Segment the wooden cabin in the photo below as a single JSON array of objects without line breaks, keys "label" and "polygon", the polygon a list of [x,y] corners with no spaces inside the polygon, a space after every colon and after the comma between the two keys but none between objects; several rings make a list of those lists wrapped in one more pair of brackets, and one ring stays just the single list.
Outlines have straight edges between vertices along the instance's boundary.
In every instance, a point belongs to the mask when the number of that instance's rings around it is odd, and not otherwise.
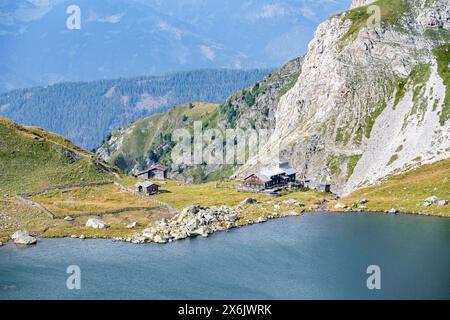
[{"label": "wooden cabin", "polygon": [[136,173],[135,176],[136,177],[140,179],[147,179],[162,180],[166,180],[167,178],[167,168],[163,165],[159,164],[155,164],[146,170]]},{"label": "wooden cabin", "polygon": [[148,181],[146,181],[144,182],[138,183],[134,186],[136,186],[136,191],[140,193],[142,193],[146,195],[153,195],[159,192],[159,185],[156,184]]},{"label": "wooden cabin", "polygon": [[250,175],[244,179],[243,187],[258,191],[262,191],[268,189],[279,187],[287,186],[291,183],[295,183],[296,179],[297,171],[290,166],[289,163],[285,162],[277,165],[268,167],[254,174]]}]

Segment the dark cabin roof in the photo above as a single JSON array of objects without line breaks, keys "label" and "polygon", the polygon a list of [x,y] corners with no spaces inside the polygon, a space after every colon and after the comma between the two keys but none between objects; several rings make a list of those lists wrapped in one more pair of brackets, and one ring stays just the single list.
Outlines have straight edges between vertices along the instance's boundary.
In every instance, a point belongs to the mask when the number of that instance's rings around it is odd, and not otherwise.
[{"label": "dark cabin roof", "polygon": [[157,184],[147,181],[139,183],[138,183],[134,186],[137,188],[141,187],[143,188],[147,188],[153,186],[158,186]]},{"label": "dark cabin roof", "polygon": [[149,172],[157,170],[166,172],[165,171],[168,169],[163,165],[159,164],[154,164],[149,168],[143,171],[139,172],[135,174],[137,176],[148,173]]},{"label": "dark cabin roof", "polygon": [[288,164],[290,163],[284,162],[286,163],[281,163],[277,165],[273,165],[265,168],[260,171],[245,178],[245,180],[249,179],[250,177],[255,176],[259,179],[264,182],[270,182],[273,177],[285,174],[289,176],[297,173],[297,171]]}]

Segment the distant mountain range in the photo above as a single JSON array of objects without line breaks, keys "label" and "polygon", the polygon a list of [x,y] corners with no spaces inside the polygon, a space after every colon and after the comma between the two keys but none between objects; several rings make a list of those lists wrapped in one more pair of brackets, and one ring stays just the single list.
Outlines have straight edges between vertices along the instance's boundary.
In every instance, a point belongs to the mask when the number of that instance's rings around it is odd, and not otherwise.
[{"label": "distant mountain range", "polygon": [[62,135],[84,148],[92,149],[98,146],[109,133],[140,118],[164,111],[172,106],[193,101],[200,101],[214,103],[221,103],[231,94],[261,79],[272,71],[271,69],[239,70],[206,70],[175,73],[164,76],[154,77],[140,77],[136,78],[74,83],[62,83],[50,86],[16,90],[0,95],[0,115],[11,119],[22,124],[37,126]]},{"label": "distant mountain range", "polygon": [[[276,67],[306,51],[306,45],[319,21],[325,17],[349,7],[350,0],[333,1],[327,0],[316,1],[304,0],[293,3],[289,1],[250,0],[246,1],[236,0],[211,1],[195,0],[178,1],[138,0],[103,0],[99,1],[85,0],[22,0],[8,1],[0,0],[0,92],[20,88],[71,81],[82,81],[163,74],[174,72],[210,68],[259,68]],[[66,28],[67,6],[75,4],[81,9],[81,30],[70,30]]]}]

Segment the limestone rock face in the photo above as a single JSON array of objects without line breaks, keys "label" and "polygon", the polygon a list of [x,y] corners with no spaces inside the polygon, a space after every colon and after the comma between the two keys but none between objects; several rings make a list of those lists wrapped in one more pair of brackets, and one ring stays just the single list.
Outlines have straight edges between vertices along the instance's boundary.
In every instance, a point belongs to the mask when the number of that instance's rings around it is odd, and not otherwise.
[{"label": "limestone rock face", "polygon": [[[332,191],[340,195],[345,195],[360,187],[374,184],[388,175],[402,172],[450,157],[450,121],[444,117],[446,86],[439,72],[439,63],[434,50],[450,44],[450,2],[446,0],[410,0],[398,15],[389,19],[382,17],[380,25],[372,26],[361,20],[355,31],[352,26],[356,18],[349,12],[334,16],[319,26],[305,56],[297,83],[280,99],[275,111],[275,128],[269,140],[262,148],[262,156],[250,159],[238,172],[238,177],[244,177],[271,161],[289,161],[299,171],[299,175],[311,179],[313,186],[322,183],[332,183]],[[272,159],[271,151],[280,147],[280,159]],[[368,1],[354,1],[353,6],[364,4]]]}]

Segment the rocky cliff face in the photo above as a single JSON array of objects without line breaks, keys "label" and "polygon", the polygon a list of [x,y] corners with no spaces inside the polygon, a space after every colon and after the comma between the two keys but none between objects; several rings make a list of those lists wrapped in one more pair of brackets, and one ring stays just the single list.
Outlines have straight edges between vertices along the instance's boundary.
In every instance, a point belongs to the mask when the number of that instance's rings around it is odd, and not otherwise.
[{"label": "rocky cliff face", "polygon": [[[425,0],[387,1],[382,0],[374,3],[380,7],[381,18],[379,25],[374,24],[367,7],[359,7],[331,18],[319,26],[314,38],[311,42],[297,82],[280,100],[275,111],[275,130],[265,149],[272,149],[281,143],[281,160],[291,162],[305,177],[312,178],[316,183],[331,182],[336,193],[345,194],[361,186],[375,183],[388,175],[411,169],[421,164],[433,162],[450,156],[449,86],[450,28],[450,3],[446,0],[429,1]],[[257,169],[261,159],[253,158],[237,172],[241,177]],[[353,6],[361,5],[362,1],[354,1]]]}]

